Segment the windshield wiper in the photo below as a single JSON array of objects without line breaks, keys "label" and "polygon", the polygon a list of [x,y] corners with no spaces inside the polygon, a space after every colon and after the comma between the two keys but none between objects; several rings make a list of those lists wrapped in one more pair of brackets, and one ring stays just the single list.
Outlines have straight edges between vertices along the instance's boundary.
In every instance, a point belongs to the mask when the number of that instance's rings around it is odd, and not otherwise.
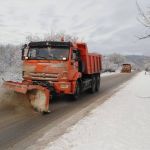
[{"label": "windshield wiper", "polygon": [[39,58],[47,59],[47,57],[41,56],[36,56],[36,58],[40,57]]},{"label": "windshield wiper", "polygon": [[56,56],[48,55],[48,57],[40,56],[41,55],[35,57],[38,58],[42,58],[48,60],[49,58],[53,60],[55,59],[58,60],[58,58]]},{"label": "windshield wiper", "polygon": [[54,56],[50,55],[48,55],[50,58],[55,59],[57,60],[58,58]]}]

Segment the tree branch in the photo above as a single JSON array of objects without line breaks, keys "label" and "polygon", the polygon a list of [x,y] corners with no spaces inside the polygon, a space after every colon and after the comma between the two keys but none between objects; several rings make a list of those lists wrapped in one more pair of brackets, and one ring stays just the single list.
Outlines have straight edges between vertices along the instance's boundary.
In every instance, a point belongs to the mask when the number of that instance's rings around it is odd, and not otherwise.
[{"label": "tree branch", "polygon": [[[136,1],[137,8],[139,12],[139,17],[137,19],[139,22],[147,28],[150,29],[150,11],[146,11],[149,13],[144,12],[140,6],[137,0]],[[148,32],[148,34],[144,36],[138,37],[138,39],[143,39],[150,38],[150,34]]]},{"label": "tree branch", "polygon": [[150,35],[145,35],[147,36],[139,37],[137,38],[141,40],[142,39],[150,38]]},{"label": "tree branch", "polygon": [[144,25],[146,27],[150,27],[150,19],[147,13],[146,15],[139,5],[137,1],[136,2],[137,8],[139,12],[139,14],[141,17],[142,18],[138,18],[138,21]]}]

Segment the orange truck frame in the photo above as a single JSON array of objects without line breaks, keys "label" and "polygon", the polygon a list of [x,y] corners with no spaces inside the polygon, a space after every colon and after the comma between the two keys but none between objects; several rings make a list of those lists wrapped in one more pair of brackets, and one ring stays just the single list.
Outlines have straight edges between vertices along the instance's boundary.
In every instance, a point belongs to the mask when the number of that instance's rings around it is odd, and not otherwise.
[{"label": "orange truck frame", "polygon": [[49,112],[49,105],[52,98],[55,94],[59,95],[64,94],[71,95],[75,99],[79,98],[79,94],[87,90],[93,93],[99,90],[100,86],[100,75],[102,67],[101,56],[100,54],[92,53],[88,53],[88,49],[86,43],[59,42],[57,41],[44,41],[40,42],[31,42],[27,45],[26,43],[22,49],[23,70],[22,73],[23,80],[21,83],[9,81],[5,81],[3,84],[3,87],[20,93],[27,94],[31,103],[34,108],[40,112]]}]

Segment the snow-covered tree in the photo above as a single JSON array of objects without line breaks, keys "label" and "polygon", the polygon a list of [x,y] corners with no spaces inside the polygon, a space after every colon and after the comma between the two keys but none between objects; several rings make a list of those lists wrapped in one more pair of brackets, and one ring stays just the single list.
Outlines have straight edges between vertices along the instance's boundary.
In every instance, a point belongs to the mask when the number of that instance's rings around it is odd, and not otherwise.
[{"label": "snow-covered tree", "polygon": [[110,62],[112,62],[114,64],[118,65],[119,68],[119,64],[120,65],[125,62],[125,57],[119,54],[115,53],[114,53],[110,55],[109,58]]},{"label": "snow-covered tree", "polygon": [[28,42],[35,41],[46,41],[44,40],[49,41],[59,41],[63,40],[69,42],[67,41],[76,42],[78,39],[78,37],[64,33],[64,32],[55,33],[51,32],[52,33],[48,33],[44,35],[44,37],[39,36],[35,35],[29,35],[26,37],[26,41]]},{"label": "snow-covered tree", "polygon": [[144,25],[145,28],[149,30],[145,31],[148,33],[145,33],[145,35],[139,37],[139,39],[143,39],[148,38],[150,37],[150,6],[146,7],[148,8],[142,9],[142,8],[138,2],[137,1],[137,6],[139,14],[138,19],[141,24]]},{"label": "snow-covered tree", "polygon": [[5,71],[7,71],[11,68],[14,68],[19,69],[19,67],[21,64],[21,53],[20,46],[17,46],[9,44],[7,45],[0,45],[0,71],[1,73]]}]

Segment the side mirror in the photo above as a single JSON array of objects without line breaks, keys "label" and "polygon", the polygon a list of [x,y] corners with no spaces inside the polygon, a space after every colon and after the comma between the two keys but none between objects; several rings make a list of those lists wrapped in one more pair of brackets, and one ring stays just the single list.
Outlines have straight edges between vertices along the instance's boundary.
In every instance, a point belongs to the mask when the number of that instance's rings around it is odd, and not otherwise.
[{"label": "side mirror", "polygon": [[22,50],[22,54],[21,59],[24,60],[25,59],[24,54],[24,48],[20,49]]},{"label": "side mirror", "polygon": [[27,44],[26,44],[22,47],[21,51],[22,49],[22,54],[21,59],[24,60],[26,59],[27,51],[28,53]]}]

